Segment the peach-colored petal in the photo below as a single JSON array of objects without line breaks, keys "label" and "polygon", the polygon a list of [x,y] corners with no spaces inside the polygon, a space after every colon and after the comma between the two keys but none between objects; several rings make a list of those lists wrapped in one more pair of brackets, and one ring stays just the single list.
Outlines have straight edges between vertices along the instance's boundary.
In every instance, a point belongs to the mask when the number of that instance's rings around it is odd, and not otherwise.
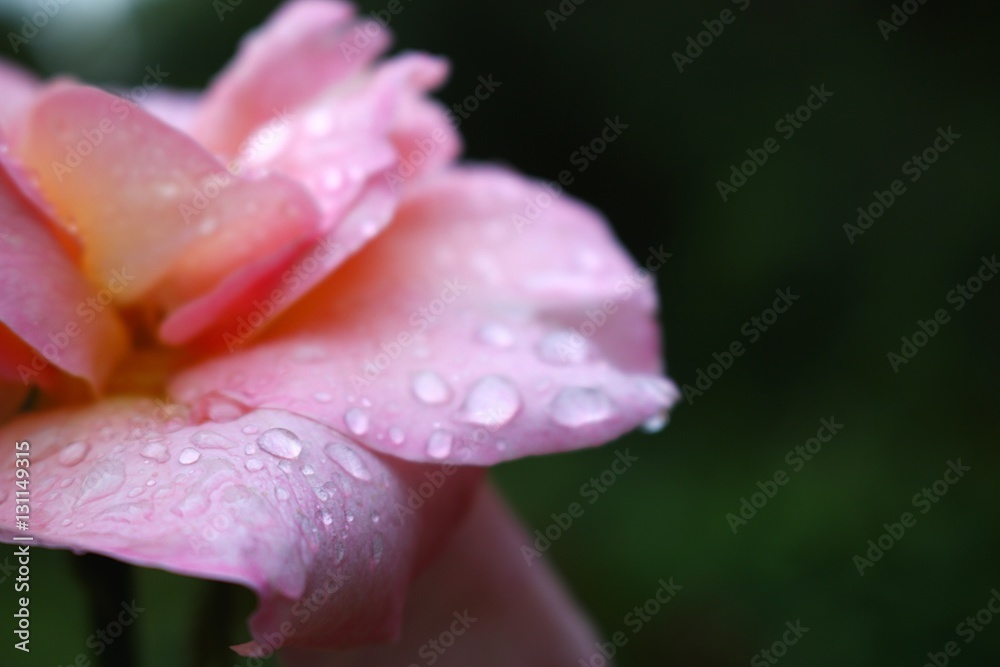
[{"label": "peach-colored petal", "polygon": [[[214,391],[224,392],[256,406],[286,409],[351,432],[360,441],[374,449],[416,461],[444,460],[480,464],[604,443],[667,410],[677,397],[676,388],[661,376],[655,293],[649,274],[639,270],[613,239],[604,221],[590,209],[499,169],[450,171],[411,190],[392,226],[282,317],[258,342],[244,343],[253,330],[253,320],[235,320],[223,338],[234,352],[182,373],[171,385],[172,393],[187,403]],[[533,224],[521,229],[515,217],[523,214],[527,202],[543,202]]]},{"label": "peach-colored petal", "polygon": [[117,270],[133,276],[115,298],[118,302],[131,303],[174,273],[161,295],[169,309],[210,289],[230,271],[259,256],[314,235],[318,221],[312,199],[296,184],[278,175],[235,176],[195,142],[129,102],[99,90],[71,84],[59,84],[42,95],[33,110],[20,151],[26,164],[34,170],[43,193],[55,208],[59,219],[83,240],[83,268],[92,281],[101,282]]},{"label": "peach-colored petal", "polygon": [[41,214],[23,194],[8,170],[9,162],[0,162],[0,323],[27,346],[19,347],[16,341],[3,341],[4,357],[13,366],[0,373],[9,379],[15,377],[26,384],[43,384],[54,367],[87,381],[94,387],[101,386],[116,363],[127,352],[128,336],[123,325],[109,306],[111,294],[121,281],[92,287],[69,259],[47,229]]},{"label": "peach-colored petal", "polygon": [[464,522],[433,566],[416,580],[404,611],[403,637],[391,645],[365,647],[347,651],[323,652],[293,649],[281,652],[285,667],[392,667],[415,664],[433,664],[437,667],[575,667],[590,660],[599,640],[591,625],[543,560],[527,565],[521,550],[532,541],[493,489],[486,487],[479,492]]},{"label": "peach-colored petal", "polygon": [[[418,567],[436,553],[459,518],[480,478],[480,471],[415,465],[375,454],[332,429],[283,411],[242,412],[234,403],[195,406],[193,412],[148,401],[117,400],[81,409],[27,415],[0,429],[0,442],[30,442],[32,493],[43,501],[31,504],[30,531],[36,545],[98,553],[133,564],[241,584],[256,592],[261,603],[249,623],[255,643],[239,647],[242,653],[252,653],[275,644],[321,647],[344,647],[391,639],[397,635],[406,591]],[[12,493],[0,502],[0,540],[10,543],[17,534]],[[14,446],[0,451],[0,480],[6,489],[15,488]],[[440,477],[426,500],[415,489]],[[195,423],[199,413],[213,414],[218,421]]]},{"label": "peach-colored petal", "polygon": [[206,94],[194,126],[195,136],[216,153],[230,157],[236,155],[242,142],[257,128],[282,111],[294,111],[297,106],[316,96],[325,86],[347,78],[367,65],[389,45],[389,33],[374,21],[354,21],[354,6],[347,3],[312,0],[296,0],[285,4],[260,30],[246,37],[235,59],[213,83]]}]

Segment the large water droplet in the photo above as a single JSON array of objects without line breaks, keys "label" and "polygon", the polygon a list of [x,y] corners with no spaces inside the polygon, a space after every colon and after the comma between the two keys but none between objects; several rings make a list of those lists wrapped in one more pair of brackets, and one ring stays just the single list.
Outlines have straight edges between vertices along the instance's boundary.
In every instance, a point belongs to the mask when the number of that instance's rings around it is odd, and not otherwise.
[{"label": "large water droplet", "polygon": [[170,457],[168,449],[161,443],[150,443],[141,450],[140,453],[143,457],[160,463],[164,463],[168,461]]},{"label": "large water droplet", "polygon": [[338,442],[330,442],[325,445],[324,450],[328,457],[336,463],[346,472],[355,478],[364,481],[369,481],[373,478],[370,469],[360,454],[353,448],[346,444]]},{"label": "large water droplet", "polygon": [[196,417],[202,417],[218,423],[226,423],[237,419],[247,413],[250,409],[245,405],[224,395],[216,393],[212,393],[201,398],[194,410]]},{"label": "large water droplet", "polygon": [[355,407],[346,411],[344,419],[346,424],[351,433],[360,436],[368,432],[369,424],[369,419],[367,414],[360,408]]},{"label": "large water droplet", "polygon": [[516,387],[508,380],[502,377],[494,375],[489,375],[482,378],[474,384],[464,402],[458,419],[467,422],[496,428],[508,423],[517,413],[521,406],[521,400]]},{"label": "large water droplet", "polygon": [[279,458],[292,460],[297,458],[301,453],[303,446],[302,441],[292,432],[282,428],[274,428],[266,431],[257,438],[257,444],[265,451]]},{"label": "large water droplet", "polygon": [[209,430],[200,430],[191,435],[190,442],[200,449],[228,449],[234,447],[237,443],[219,434]]},{"label": "large water droplet", "polygon": [[642,430],[647,433],[657,433],[663,430],[669,421],[669,413],[666,411],[662,411],[647,419],[641,426]]},{"label": "large water droplet", "polygon": [[427,451],[429,456],[438,459],[444,459],[450,454],[453,440],[452,434],[443,430],[437,430],[431,433],[427,442]]},{"label": "large water droplet", "polygon": [[71,443],[61,450],[57,458],[58,462],[65,466],[74,466],[81,462],[86,456],[89,450],[89,445],[81,441]]},{"label": "large water droplet", "polygon": [[515,340],[513,334],[505,327],[501,325],[491,323],[480,327],[477,332],[477,337],[480,341],[498,348],[509,348],[514,344]]},{"label": "large water droplet", "polygon": [[549,406],[550,414],[555,422],[561,425],[573,428],[604,421],[613,416],[615,409],[610,399],[599,389],[573,387],[561,390]]},{"label": "large water droplet", "polygon": [[186,448],[179,454],[178,461],[183,465],[190,465],[198,461],[201,455],[197,449],[191,448]]},{"label": "large water droplet", "polygon": [[451,390],[445,381],[440,375],[433,371],[421,371],[414,375],[412,379],[412,389],[415,396],[424,403],[431,404],[438,404],[443,403],[449,400],[451,395]]},{"label": "large water droplet", "polygon": [[589,353],[587,340],[577,332],[562,330],[547,334],[539,343],[537,349],[540,358],[545,362],[556,365],[574,365],[583,363],[587,360]]}]

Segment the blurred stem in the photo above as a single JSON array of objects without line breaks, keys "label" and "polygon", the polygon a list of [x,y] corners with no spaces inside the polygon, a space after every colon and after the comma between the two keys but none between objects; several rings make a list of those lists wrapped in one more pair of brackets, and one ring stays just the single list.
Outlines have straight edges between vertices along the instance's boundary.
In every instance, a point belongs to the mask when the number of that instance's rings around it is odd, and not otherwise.
[{"label": "blurred stem", "polygon": [[232,620],[235,616],[236,608],[232,585],[217,581],[206,581],[202,599],[195,617],[195,629],[194,650],[195,660],[194,667],[210,667],[223,666],[234,656],[229,646],[232,642]]},{"label": "blurred stem", "polygon": [[[110,624],[116,623],[124,608],[131,604],[135,596],[131,566],[102,556],[87,554],[74,559],[74,565],[78,575],[81,579],[88,598],[90,613],[90,626],[101,632],[110,633]],[[95,667],[110,666],[116,667],[138,665],[134,628],[130,625],[123,628],[119,636],[112,639],[108,633],[104,635],[110,639],[102,644],[106,649],[90,663]]]}]

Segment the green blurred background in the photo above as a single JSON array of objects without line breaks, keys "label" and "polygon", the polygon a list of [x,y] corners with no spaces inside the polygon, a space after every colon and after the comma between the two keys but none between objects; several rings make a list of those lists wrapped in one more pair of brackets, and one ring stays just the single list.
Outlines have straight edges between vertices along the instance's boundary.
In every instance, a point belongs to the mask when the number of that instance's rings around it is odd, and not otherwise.
[{"label": "green blurred background", "polygon": [[[559,11],[559,0],[470,3],[453,0],[402,0],[403,11],[391,19],[397,47],[446,54],[454,64],[452,79],[438,96],[450,106],[473,92],[479,76],[492,75],[502,86],[461,124],[468,159],[506,162],[533,176],[554,179],[611,117],[629,125],[568,189],[603,210],[638,260],[660,245],[674,255],[658,274],[669,372],[679,385],[689,384],[736,340],[747,350],[703,393],[679,404],[667,428],[656,435],[636,433],[602,449],[504,464],[494,475],[532,530],[545,528],[624,447],[640,459],[546,552],[607,636],[622,629],[629,639],[615,659],[621,665],[771,665],[760,656],[797,620],[810,629],[779,661],[789,665],[923,665],[950,640],[962,649],[951,665],[1000,664],[1000,617],[967,644],[955,626],[984,607],[1000,580],[997,429],[999,280],[990,281],[958,312],[945,296],[1000,249],[996,208],[998,132],[994,23],[970,3],[899,3],[917,11],[885,40],[878,24],[894,12],[890,2],[682,2],[562,0],[567,16],[552,29],[546,10]],[[103,84],[136,84],[147,65],[160,63],[173,86],[200,87],[228,60],[240,36],[263,20],[279,2],[241,2],[220,22],[210,0],[132,3],[73,0],[17,56],[6,38],[4,52],[44,74],[67,72]],[[66,564],[70,555],[37,553],[33,569],[46,584],[36,595],[36,664],[69,663],[90,632],[81,591]],[[139,586],[152,603],[138,627],[149,664],[182,665],[183,645],[196,585],[163,573],[144,573]],[[941,307],[952,317],[918,354],[894,373],[886,356]],[[770,136],[781,146],[725,203],[716,184]],[[908,510],[917,523],[861,577],[853,560]],[[726,518],[780,469],[791,478],[735,535]],[[851,244],[844,228],[898,177],[907,191]],[[669,577],[684,588],[636,634],[624,619]],[[923,515],[910,500],[958,459],[972,469]],[[900,170],[949,126],[961,137],[914,183]],[[774,301],[776,289],[788,289],[801,298],[754,342],[740,330]],[[815,434],[823,417],[844,428],[797,472],[784,456]],[[821,85],[834,94],[789,138],[774,126]],[[674,57],[727,8],[734,20],[679,72]],[[28,3],[4,2],[3,33],[19,29]],[[387,1],[365,0],[363,11],[384,10]]]}]

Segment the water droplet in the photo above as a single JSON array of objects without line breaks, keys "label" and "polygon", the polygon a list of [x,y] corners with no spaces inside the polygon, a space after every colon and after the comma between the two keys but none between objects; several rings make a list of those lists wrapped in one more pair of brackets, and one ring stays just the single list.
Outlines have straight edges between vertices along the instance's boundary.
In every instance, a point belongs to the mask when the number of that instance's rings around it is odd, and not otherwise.
[{"label": "water droplet", "polygon": [[256,444],[252,443],[245,444],[244,450],[245,454],[249,455],[253,455],[257,452],[257,448]]},{"label": "water droplet", "polygon": [[256,434],[259,430],[257,426],[249,424],[242,427],[241,432],[247,435],[251,435]]},{"label": "water droplet", "polygon": [[314,474],[315,472],[312,466],[308,464],[304,464],[300,469],[303,475],[310,476]]},{"label": "water droplet", "polygon": [[60,523],[61,527],[66,527],[70,525],[73,521],[70,519],[63,519]]},{"label": "water droplet", "polygon": [[539,342],[537,349],[540,358],[545,362],[556,365],[574,365],[584,363],[589,355],[588,344],[585,338],[577,332],[563,330],[550,333]]},{"label": "water droplet", "polygon": [[136,487],[130,490],[127,495],[129,498],[133,498],[143,493],[145,489],[141,487]]},{"label": "water droplet", "polygon": [[414,375],[412,381],[412,390],[416,397],[423,402],[429,404],[438,404],[443,403],[449,400],[451,395],[451,390],[443,378],[434,371],[421,371]]},{"label": "water droplet", "polygon": [[250,410],[247,406],[233,399],[218,393],[212,393],[201,398],[194,410],[196,415],[218,423],[232,422],[245,414]]},{"label": "water droplet", "polygon": [[657,433],[663,430],[669,421],[669,413],[666,411],[662,411],[652,416],[643,423],[641,427],[644,432],[649,433]]},{"label": "water droplet", "polygon": [[290,497],[289,492],[283,487],[279,486],[276,490],[276,497],[281,501],[287,501]]},{"label": "water droplet", "polygon": [[162,443],[150,443],[140,451],[141,456],[159,463],[164,463],[168,461],[170,457],[168,450]]},{"label": "water droplet", "polygon": [[332,402],[333,398],[332,394],[325,392],[317,392],[312,395],[315,401],[322,403],[327,403]]},{"label": "water droplet", "polygon": [[254,458],[250,458],[245,461],[244,465],[247,470],[251,472],[255,472],[263,469],[264,465],[259,459]]},{"label": "water droplet", "polygon": [[392,443],[396,445],[400,445],[404,442],[405,438],[405,433],[401,428],[397,427],[391,427],[388,432],[389,438]]},{"label": "water droplet", "polygon": [[146,486],[150,487],[155,486],[156,482],[154,479],[150,479],[146,481]]},{"label": "water droplet", "polygon": [[190,465],[198,461],[201,455],[197,449],[191,448],[186,448],[179,454],[178,461],[183,465]]},{"label": "water droplet", "polygon": [[98,462],[94,467],[83,479],[81,485],[82,492],[77,501],[77,505],[106,497],[118,491],[123,485],[125,481],[125,470],[124,463],[118,460],[112,461],[104,460]]},{"label": "water droplet", "polygon": [[452,434],[443,430],[436,430],[430,434],[427,444],[427,451],[429,456],[438,459],[443,459],[450,455],[453,438]]},{"label": "water droplet", "polygon": [[498,348],[508,348],[514,345],[515,340],[513,334],[505,326],[490,323],[480,327],[477,332],[477,337],[480,341]]},{"label": "water droplet", "polygon": [[516,388],[510,381],[502,377],[494,375],[489,375],[482,378],[473,385],[463,404],[461,413],[458,418],[462,421],[496,428],[507,424],[517,413],[521,406],[521,400]]},{"label": "water droplet", "polygon": [[58,462],[65,466],[73,466],[79,464],[86,456],[89,450],[89,445],[81,441],[77,441],[68,445],[60,451],[58,458]]},{"label": "water droplet", "polygon": [[551,418],[558,424],[573,428],[605,421],[614,414],[615,409],[610,399],[598,389],[573,387],[561,390],[549,406]]},{"label": "water droplet", "polygon": [[376,509],[375,511],[374,508],[371,513],[371,519],[373,523],[379,523],[381,518],[379,514]]},{"label": "water droplet", "polygon": [[326,526],[330,526],[334,521],[334,517],[328,510],[324,509],[321,512],[321,517],[322,523]]},{"label": "water droplet", "polygon": [[190,442],[200,449],[228,449],[237,446],[235,442],[219,434],[209,430],[201,430],[191,435]]},{"label": "water droplet", "polygon": [[373,478],[370,469],[360,454],[353,448],[345,443],[335,442],[330,442],[325,445],[324,450],[328,457],[336,463],[346,472],[355,478],[364,481],[369,481]]},{"label": "water droplet", "polygon": [[302,441],[292,432],[282,428],[274,428],[266,431],[257,438],[257,442],[263,450],[279,458],[288,459],[296,459],[301,453],[303,446]]},{"label": "water droplet", "polygon": [[347,411],[344,418],[346,424],[351,433],[359,436],[363,435],[368,431],[369,425],[368,415],[362,409],[355,407]]}]

